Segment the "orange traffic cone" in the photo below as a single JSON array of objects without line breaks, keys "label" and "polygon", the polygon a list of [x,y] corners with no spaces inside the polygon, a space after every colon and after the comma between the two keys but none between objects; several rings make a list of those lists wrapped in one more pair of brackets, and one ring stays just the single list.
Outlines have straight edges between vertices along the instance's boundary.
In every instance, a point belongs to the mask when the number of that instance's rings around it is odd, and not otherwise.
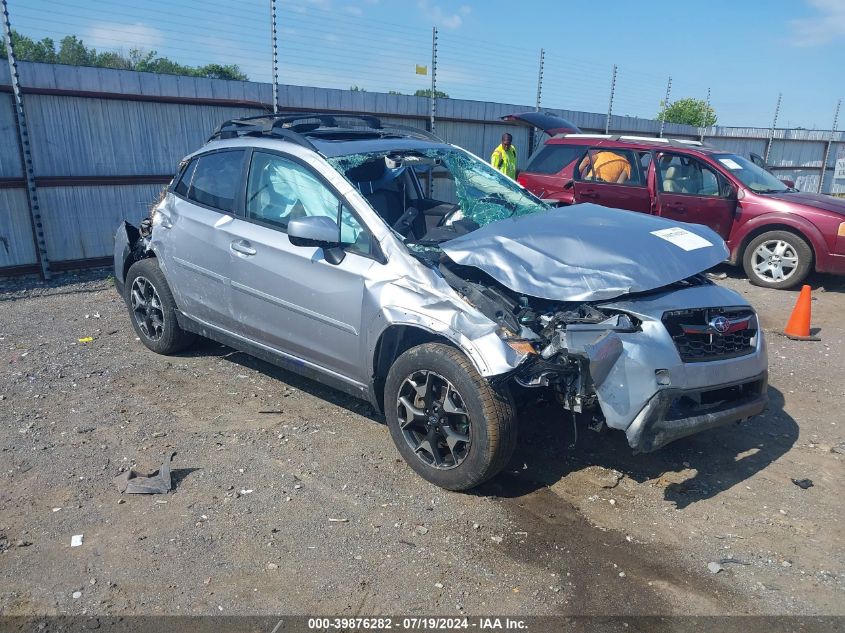
[{"label": "orange traffic cone", "polygon": [[817,341],[821,338],[810,335],[811,312],[811,287],[805,284],[802,288],[795,306],[786,326],[783,333],[789,338],[795,340],[802,340]]}]

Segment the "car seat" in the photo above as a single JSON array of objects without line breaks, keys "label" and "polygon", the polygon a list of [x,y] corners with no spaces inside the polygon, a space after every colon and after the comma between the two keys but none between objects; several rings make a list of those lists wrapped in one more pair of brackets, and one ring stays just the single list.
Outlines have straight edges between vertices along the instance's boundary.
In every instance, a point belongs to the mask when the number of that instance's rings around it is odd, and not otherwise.
[{"label": "car seat", "polygon": [[388,171],[384,159],[377,159],[362,164],[347,171],[346,176],[359,190],[364,197],[388,225],[404,235],[410,228],[418,213],[416,209],[407,205],[404,191],[400,191],[393,173]]},{"label": "car seat", "polygon": [[689,182],[689,176],[687,172],[687,168],[681,165],[671,165],[665,168],[662,179],[663,191],[669,193],[690,193]]}]

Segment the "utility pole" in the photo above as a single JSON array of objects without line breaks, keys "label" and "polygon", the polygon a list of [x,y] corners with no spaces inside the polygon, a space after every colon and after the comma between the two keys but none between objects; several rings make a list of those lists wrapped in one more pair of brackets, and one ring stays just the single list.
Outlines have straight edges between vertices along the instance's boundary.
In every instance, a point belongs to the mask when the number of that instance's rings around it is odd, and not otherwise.
[{"label": "utility pole", "polygon": [[540,111],[542,91],[542,87],[544,67],[544,50],[542,47],[540,50],[539,70],[538,77],[537,90],[535,111]]},{"label": "utility pole", "polygon": [[764,159],[766,166],[768,166],[770,152],[772,147],[775,129],[776,127],[782,100],[782,93],[779,92],[772,125],[769,132]]},{"label": "utility pole", "polygon": [[707,93],[705,103],[705,107],[703,115],[702,125],[700,135],[700,142],[703,143],[704,141],[705,131],[706,127],[707,117],[709,113],[710,107],[711,90],[708,86]]},{"label": "utility pole", "polygon": [[276,0],[270,0],[271,16],[272,57],[272,86],[273,114],[277,113],[279,109],[278,90],[278,61],[277,38],[276,13]]},{"label": "utility pole", "polygon": [[437,28],[436,26],[432,28],[432,70],[431,83],[430,106],[430,130],[433,134],[435,131],[435,122],[437,101],[436,98],[436,75],[437,53]]},{"label": "utility pole", "polygon": [[18,135],[29,205],[30,217],[36,248],[36,252],[43,280],[50,279],[50,269],[36,184],[28,132],[21,91],[18,71],[11,34],[12,34],[7,4],[7,0],[0,0],[2,8],[3,32],[10,72]]},{"label": "utility pole", "polygon": [[821,194],[823,189],[823,186],[832,145],[837,130],[838,118],[842,101],[843,100],[839,99],[836,106],[830,138],[826,145],[826,147],[822,164],[819,184],[817,192]]},{"label": "utility pole", "polygon": [[606,119],[605,134],[609,133],[610,122],[611,120],[617,75],[617,67],[614,63],[612,70],[612,77],[610,89],[609,102],[608,111]]},{"label": "utility pole", "polygon": [[660,119],[661,119],[660,126],[659,134],[659,138],[662,138],[665,126],[665,119],[666,111],[669,106],[669,100],[671,91],[672,79],[669,75],[666,92]]}]

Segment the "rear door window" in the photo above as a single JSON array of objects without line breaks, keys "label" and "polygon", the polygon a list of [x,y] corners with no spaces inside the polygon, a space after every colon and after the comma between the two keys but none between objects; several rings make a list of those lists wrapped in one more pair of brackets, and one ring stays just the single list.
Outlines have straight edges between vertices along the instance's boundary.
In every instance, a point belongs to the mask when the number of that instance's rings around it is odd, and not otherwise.
[{"label": "rear door window", "polygon": [[529,161],[524,171],[529,173],[546,174],[555,174],[559,173],[584,155],[588,146],[577,145],[557,144],[545,144]]},{"label": "rear door window", "polygon": [[638,152],[639,165],[640,169],[640,180],[644,183],[646,182],[648,173],[649,166],[652,161],[652,152]]},{"label": "rear door window", "polygon": [[234,212],[236,197],[241,190],[242,173],[245,155],[245,150],[232,150],[201,155],[197,160],[187,197],[197,203],[230,213]]}]

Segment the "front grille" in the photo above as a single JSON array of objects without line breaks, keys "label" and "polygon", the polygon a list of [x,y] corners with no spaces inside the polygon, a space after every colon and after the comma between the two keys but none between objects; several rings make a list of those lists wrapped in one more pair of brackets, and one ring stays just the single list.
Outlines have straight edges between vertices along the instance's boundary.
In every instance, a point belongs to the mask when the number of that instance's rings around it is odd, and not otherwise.
[{"label": "front grille", "polygon": [[752,353],[755,345],[758,327],[756,316],[750,308],[740,307],[723,307],[670,311],[663,315],[662,322],[672,337],[680,356],[683,361],[688,363],[709,361],[736,357]]}]

